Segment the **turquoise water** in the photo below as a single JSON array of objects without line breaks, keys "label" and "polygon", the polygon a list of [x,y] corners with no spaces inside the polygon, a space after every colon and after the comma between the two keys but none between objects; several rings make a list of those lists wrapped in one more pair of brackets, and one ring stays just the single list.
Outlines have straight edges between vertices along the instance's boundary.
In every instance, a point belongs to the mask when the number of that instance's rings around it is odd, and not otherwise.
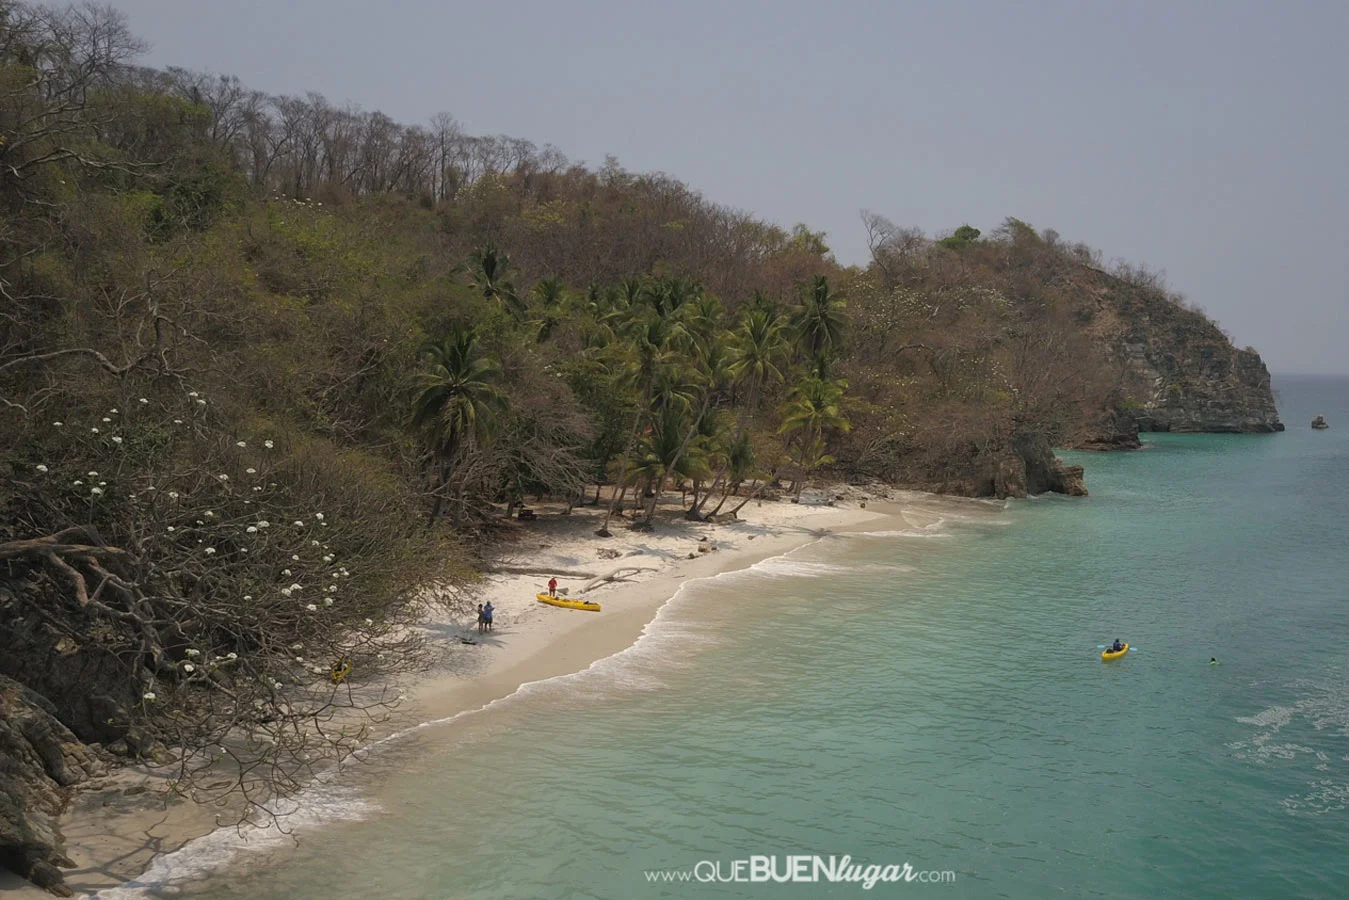
[{"label": "turquoise water", "polygon": [[[202,897],[561,898],[887,896],[911,892],[959,897],[1322,897],[1343,895],[1349,863],[1349,382],[1280,379],[1281,409],[1291,431],[1277,436],[1156,436],[1153,448],[1132,454],[1084,455],[1092,497],[967,507],[936,529],[828,539],[750,571],[686,588],[637,647],[578,676],[538,685],[482,714],[422,734],[387,754],[374,781],[379,807],[360,819],[302,832],[299,847],[233,860],[225,876],[181,887]],[[766,854],[831,854],[957,874],[945,885],[650,884],[642,872]],[[1105,665],[1096,646],[1119,636],[1141,650]],[[1314,434],[1305,424],[1320,411],[1333,430]]]}]

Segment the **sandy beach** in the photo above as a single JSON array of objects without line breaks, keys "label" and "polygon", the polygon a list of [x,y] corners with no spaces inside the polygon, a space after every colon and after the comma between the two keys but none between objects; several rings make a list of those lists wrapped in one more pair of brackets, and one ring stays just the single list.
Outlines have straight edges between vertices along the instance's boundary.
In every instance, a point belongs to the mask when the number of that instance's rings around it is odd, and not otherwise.
[{"label": "sandy beach", "polygon": [[[676,502],[661,508],[654,531],[637,531],[615,518],[610,539],[594,535],[604,511],[590,506],[565,515],[560,509],[538,508],[538,520],[523,526],[474,593],[474,603],[491,601],[496,611],[493,632],[480,635],[472,615],[428,621],[423,627],[436,659],[432,669],[405,686],[407,701],[373,739],[410,739],[421,723],[439,723],[512,694],[523,684],[577,672],[632,645],[668,600],[688,581],[742,569],[812,542],[831,532],[929,528],[962,501],[922,494],[851,487],[834,487],[805,493],[800,504],[772,500],[747,504],[738,520],[715,524],[690,522],[680,517]],[[136,878],[159,857],[217,829],[220,809],[169,797],[147,770],[129,767],[78,792],[63,822],[67,854],[76,866],[66,871],[67,883],[78,893],[91,894]],[[535,594],[547,591],[548,572],[559,577],[559,592],[601,603],[600,613],[561,609],[537,602]],[[50,896],[16,879],[0,882],[0,890],[11,896]]]}]

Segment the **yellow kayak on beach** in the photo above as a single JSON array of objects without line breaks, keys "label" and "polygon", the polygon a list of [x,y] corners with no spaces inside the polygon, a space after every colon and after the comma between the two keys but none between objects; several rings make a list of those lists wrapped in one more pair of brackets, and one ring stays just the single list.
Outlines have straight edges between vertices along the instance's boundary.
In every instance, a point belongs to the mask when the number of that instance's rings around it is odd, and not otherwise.
[{"label": "yellow kayak on beach", "polygon": [[1120,658],[1127,654],[1130,644],[1124,643],[1121,650],[1117,652],[1107,649],[1101,653],[1101,657],[1103,661],[1108,661]]},{"label": "yellow kayak on beach", "polygon": [[601,607],[599,603],[591,601],[566,599],[562,597],[556,597],[540,592],[536,597],[539,602],[562,608],[587,611],[600,611]]}]

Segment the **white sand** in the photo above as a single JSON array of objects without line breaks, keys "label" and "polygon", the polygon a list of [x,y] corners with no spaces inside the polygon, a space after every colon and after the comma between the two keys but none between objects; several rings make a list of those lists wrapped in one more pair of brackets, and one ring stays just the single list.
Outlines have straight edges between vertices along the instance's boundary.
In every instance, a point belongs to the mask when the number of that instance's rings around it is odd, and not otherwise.
[{"label": "white sand", "polygon": [[[600,602],[603,608],[599,613],[562,609],[539,603],[534,595],[547,591],[547,574],[490,576],[474,600],[494,604],[494,631],[480,636],[471,615],[460,622],[437,623],[431,631],[457,643],[461,638],[479,642],[473,646],[450,646],[446,673],[425,679],[411,696],[418,720],[442,718],[508,695],[524,683],[576,672],[631,645],[683,581],[744,568],[817,539],[823,532],[853,529],[865,522],[884,518],[888,511],[873,501],[869,510],[852,503],[831,507],[818,503],[752,502],[742,512],[745,520],[713,525],[685,521],[672,510],[653,532],[631,532],[619,519],[610,524],[611,539],[593,535],[603,517],[603,510],[577,510],[570,516],[541,517],[502,563],[543,572],[581,571],[602,576],[626,568],[644,568],[626,580],[603,584],[583,593],[591,578],[559,577],[559,594]],[[620,553],[619,558],[600,558],[601,550]],[[702,540],[715,549],[698,552]]]},{"label": "white sand", "polygon": [[[784,501],[751,502],[741,512],[742,520],[713,525],[684,521],[673,502],[659,511],[655,531],[633,531],[618,517],[611,524],[612,538],[595,536],[604,510],[584,507],[564,516],[560,510],[539,509],[539,520],[521,527],[518,540],[500,560],[500,566],[559,573],[559,591],[603,604],[599,613],[561,609],[537,602],[535,594],[546,591],[547,574],[506,574],[487,576],[474,597],[475,603],[491,601],[496,611],[493,632],[479,635],[473,618],[426,622],[427,636],[438,656],[438,666],[408,689],[409,701],[397,718],[404,725],[444,718],[506,697],[525,683],[576,672],[633,644],[660,608],[686,580],[745,568],[813,541],[827,532],[921,528],[940,520],[960,501],[901,491],[892,502],[883,501],[884,489],[831,488],[826,492],[806,492],[800,505]],[[159,857],[216,828],[216,809],[166,797],[142,773],[128,771],[78,795],[63,823],[67,853],[78,866],[66,873],[69,885],[78,892],[93,892],[135,877]],[[629,566],[644,569],[628,578],[583,591],[590,578],[564,577],[568,571],[604,575]],[[5,896],[51,896],[32,888],[0,880]],[[698,552],[704,537],[713,550]],[[836,493],[846,499],[826,505]]]}]

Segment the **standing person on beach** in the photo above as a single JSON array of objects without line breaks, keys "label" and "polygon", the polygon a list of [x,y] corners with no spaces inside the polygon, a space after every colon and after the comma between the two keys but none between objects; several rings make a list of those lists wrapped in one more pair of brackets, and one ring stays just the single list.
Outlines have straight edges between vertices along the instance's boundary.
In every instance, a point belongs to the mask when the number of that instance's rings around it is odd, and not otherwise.
[{"label": "standing person on beach", "polygon": [[558,583],[556,577],[552,577],[548,583],[549,596],[556,597]]},{"label": "standing person on beach", "polygon": [[490,600],[483,608],[483,619],[486,631],[491,631],[493,627],[493,614],[494,610]]},{"label": "standing person on beach", "polygon": [[477,622],[478,630],[481,634],[485,629],[485,621],[486,623],[484,608],[483,604],[479,603],[478,606]]}]

